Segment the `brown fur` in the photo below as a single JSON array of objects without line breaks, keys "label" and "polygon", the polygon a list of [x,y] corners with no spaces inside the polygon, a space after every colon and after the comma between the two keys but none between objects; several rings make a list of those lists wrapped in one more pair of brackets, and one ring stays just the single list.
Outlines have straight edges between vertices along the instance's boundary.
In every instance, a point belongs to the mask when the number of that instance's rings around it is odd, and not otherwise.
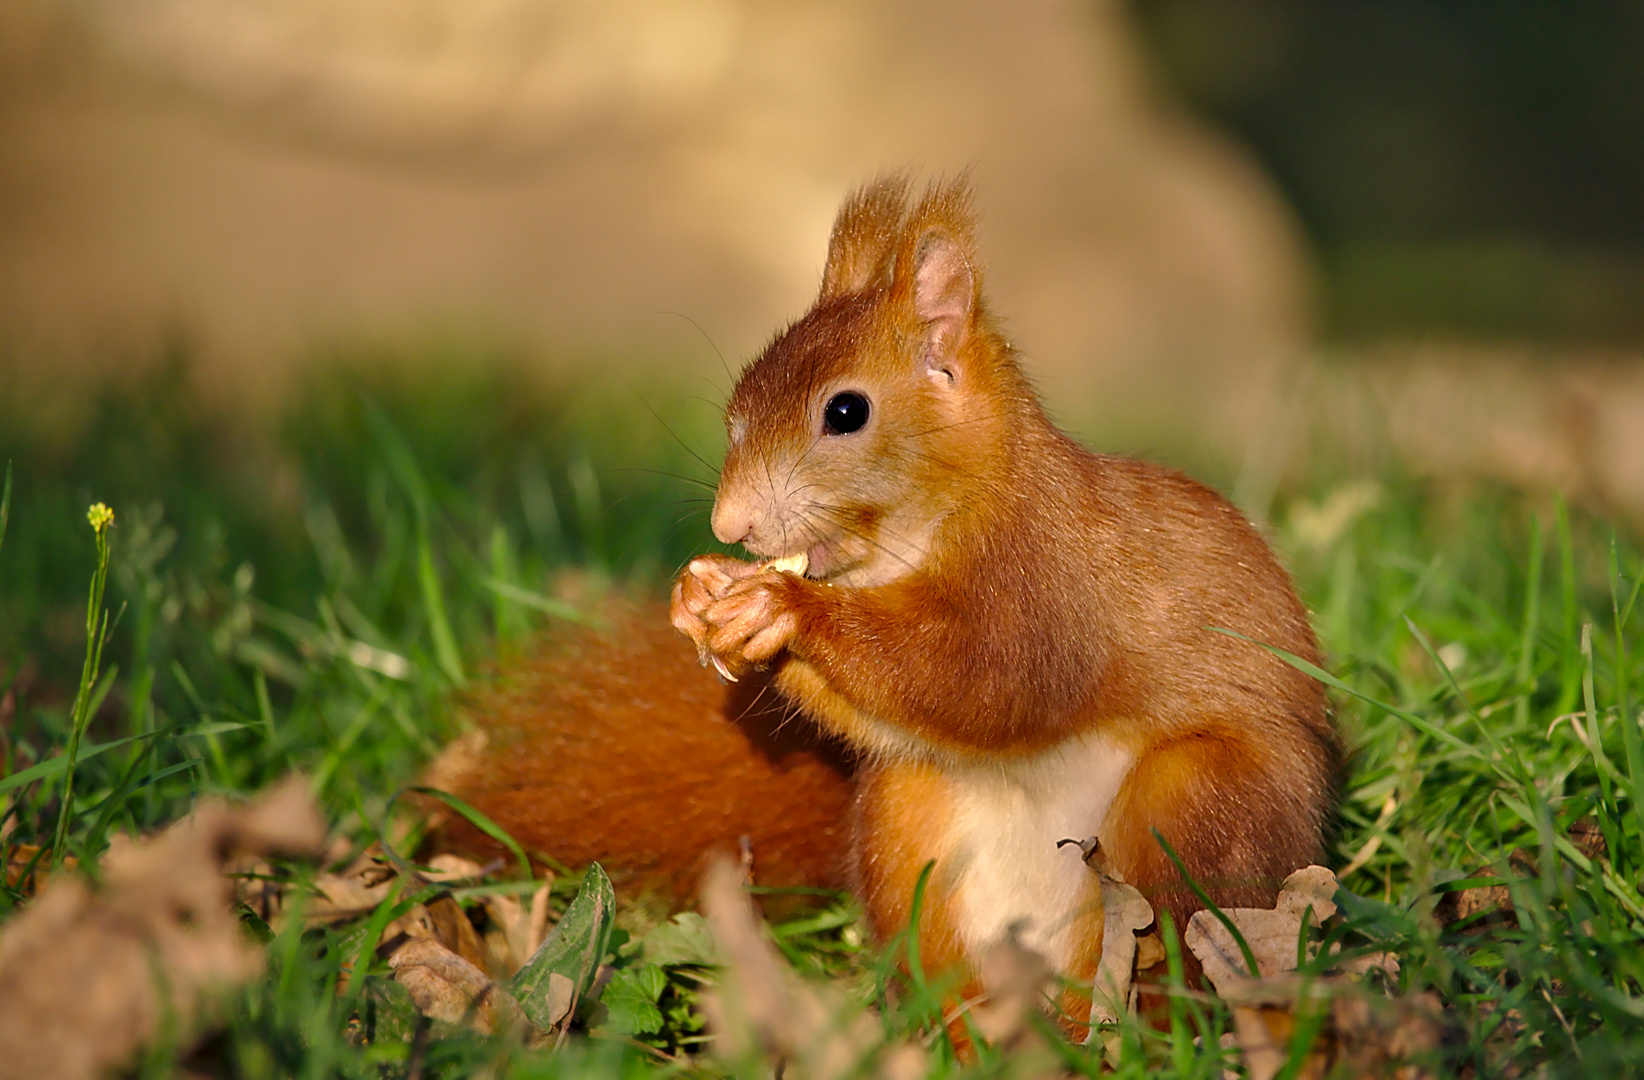
[{"label": "brown fur", "polygon": [[[1198,904],[1151,835],[1157,828],[1219,903],[1270,903],[1286,873],[1320,859],[1341,758],[1321,685],[1257,646],[1217,632],[1222,627],[1317,662],[1315,639],[1288,577],[1254,528],[1221,496],[1175,471],[1083,449],[1051,425],[985,307],[966,183],[934,185],[914,202],[895,177],[852,195],[835,225],[819,300],[746,368],[727,406],[730,443],[713,518],[716,534],[765,558],[809,551],[809,579],[712,558],[695,561],[675,584],[674,623],[735,672],[770,662],[778,689],[819,723],[869,756],[857,800],[856,884],[880,933],[900,927],[919,868],[939,855],[950,774],[1039,755],[1096,735],[1128,750],[1135,761],[1101,821],[1090,821],[1111,867],[1183,923]],[[926,959],[969,963],[936,889],[921,937]],[[823,428],[823,404],[844,389],[866,394],[874,411],[863,430],[839,436]],[[1094,965],[1089,925],[1068,974],[1084,977]]]},{"label": "brown fur", "polygon": [[[691,896],[711,854],[738,856],[745,836],[758,885],[843,887],[846,878],[849,765],[840,747],[792,715],[792,710],[757,678],[726,687],[699,666],[690,645],[669,629],[660,604],[613,599],[599,606],[594,628],[562,628],[530,658],[505,665],[495,682],[474,694],[465,710],[485,744],[482,749],[460,742],[431,770],[429,781],[463,798],[502,826],[531,853],[544,853],[572,867],[599,860],[628,893],[652,891],[677,902]],[[435,844],[484,856],[506,855],[501,846],[456,816],[445,814]]]}]

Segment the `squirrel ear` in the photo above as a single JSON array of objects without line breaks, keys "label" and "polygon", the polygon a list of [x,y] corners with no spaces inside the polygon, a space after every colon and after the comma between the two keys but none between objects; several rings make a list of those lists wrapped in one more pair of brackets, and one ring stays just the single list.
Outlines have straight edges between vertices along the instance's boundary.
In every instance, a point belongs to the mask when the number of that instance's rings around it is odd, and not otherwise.
[{"label": "squirrel ear", "polygon": [[887,284],[892,278],[897,246],[907,209],[907,179],[900,175],[882,177],[852,193],[843,204],[832,229],[819,299],[827,300],[860,292],[874,285]]},{"label": "squirrel ear", "polygon": [[968,333],[975,304],[976,275],[962,246],[945,231],[932,230],[922,237],[915,253],[914,291],[914,311],[925,327],[924,361],[929,375],[951,383],[954,378],[954,363],[959,349]]}]

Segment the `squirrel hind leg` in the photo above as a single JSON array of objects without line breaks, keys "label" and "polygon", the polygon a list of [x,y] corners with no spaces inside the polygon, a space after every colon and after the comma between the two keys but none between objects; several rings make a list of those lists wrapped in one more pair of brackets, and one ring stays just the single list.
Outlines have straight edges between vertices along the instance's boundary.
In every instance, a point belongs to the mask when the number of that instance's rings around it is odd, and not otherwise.
[{"label": "squirrel hind leg", "polygon": [[[1300,750],[1285,754],[1258,747],[1241,729],[1208,726],[1142,752],[1110,808],[1102,829],[1102,847],[1108,863],[1121,878],[1136,887],[1158,912],[1169,912],[1179,941],[1191,915],[1204,907],[1155,837],[1154,830],[1166,839],[1196,881],[1220,907],[1271,907],[1286,875],[1323,858],[1323,831],[1329,809],[1326,791],[1327,785],[1305,783],[1314,763],[1296,760]],[[1200,964],[1184,947],[1181,954],[1186,984],[1195,989],[1203,977]],[[1166,971],[1162,964],[1138,978],[1162,984]]]}]

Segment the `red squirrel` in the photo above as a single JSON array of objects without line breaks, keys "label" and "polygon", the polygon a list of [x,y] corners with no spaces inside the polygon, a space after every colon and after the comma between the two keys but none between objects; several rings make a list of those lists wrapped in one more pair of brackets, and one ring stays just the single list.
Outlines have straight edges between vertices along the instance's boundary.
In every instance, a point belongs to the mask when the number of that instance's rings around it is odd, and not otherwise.
[{"label": "red squirrel", "polygon": [[[435,775],[525,842],[569,862],[596,858],[680,896],[708,849],[743,839],[758,883],[850,883],[881,938],[905,928],[918,876],[933,863],[918,934],[925,966],[973,970],[976,956],[1014,924],[1072,981],[1088,986],[1099,959],[1103,917],[1097,876],[1064,840],[1096,837],[1106,870],[1138,888],[1180,928],[1200,905],[1153,836],[1157,829],[1218,904],[1269,906],[1286,874],[1320,859],[1341,757],[1320,684],[1234,632],[1317,663],[1315,637],[1289,579],[1257,532],[1222,496],[1169,468],[1088,451],[1051,425],[984,301],[967,183],[934,184],[917,199],[893,176],[849,196],[832,230],[819,298],[744,369],[725,409],[729,441],[712,518],[713,533],[760,559],[695,558],[673,585],[670,621],[690,639],[661,640],[662,617],[629,608],[616,635],[584,636],[475,703],[492,744],[480,766],[460,763]],[[737,681],[721,686],[697,659]]]},{"label": "red squirrel", "polygon": [[1171,914],[1177,927],[1200,905],[1154,836],[1157,829],[1218,904],[1270,905],[1285,875],[1320,859],[1341,758],[1321,684],[1234,632],[1317,663],[1315,637],[1290,580],[1256,530],[1220,495],[1169,468],[1090,452],[1051,425],[984,301],[968,183],[933,184],[915,201],[904,179],[890,177],[865,187],[846,200],[832,231],[818,300],[744,369],[725,409],[728,444],[711,520],[715,536],[764,560],[794,558],[802,573],[716,555],[694,559],[675,580],[671,621],[729,678],[766,665],[776,692],[858,753],[849,874],[875,931],[885,937],[907,926],[916,879],[933,862],[919,933],[924,964],[965,970],[1013,924],[1070,980],[1088,985],[1101,953],[1102,915],[1098,879],[1064,840],[1096,836],[1106,867]]}]

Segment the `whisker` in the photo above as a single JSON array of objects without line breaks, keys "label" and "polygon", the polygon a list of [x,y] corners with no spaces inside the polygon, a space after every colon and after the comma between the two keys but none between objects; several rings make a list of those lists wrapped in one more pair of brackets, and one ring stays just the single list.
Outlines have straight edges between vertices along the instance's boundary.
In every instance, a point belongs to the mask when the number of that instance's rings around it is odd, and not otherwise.
[{"label": "whisker", "polygon": [[723,354],[711,337],[698,322],[682,312],[667,310],[658,313],[665,315],[671,315],[682,319],[692,325],[709,345],[719,360],[727,376],[728,383],[734,386],[736,379],[730,370]]},{"label": "whisker", "polygon": [[[725,401],[715,401],[700,395],[686,395],[684,400],[703,403],[718,412],[723,413]],[[705,376],[695,376],[717,391],[718,386]]]},{"label": "whisker", "polygon": [[670,436],[690,455],[717,478],[720,474],[720,470],[716,468],[687,444],[666,422],[660,415],[639,393],[636,388],[623,376],[623,383],[647,409]]},{"label": "whisker", "polygon": [[949,471],[958,473],[962,475],[972,475],[969,470],[947,459],[939,457],[931,452],[910,448],[907,452],[920,459],[941,467]]},{"label": "whisker", "polygon": [[924,430],[903,435],[902,438],[907,439],[916,438],[949,430],[957,427],[999,418],[1005,414],[997,413],[959,421]]},{"label": "whisker", "polygon": [[[811,506],[831,516],[836,526],[845,532],[866,542],[911,570],[916,569],[916,565],[904,557],[845,521],[843,508],[832,507],[812,502]],[[905,537],[892,534],[896,538],[911,546],[915,546]],[[880,530],[887,532],[891,530]]]},{"label": "whisker", "polygon": [[611,471],[616,472],[622,472],[643,473],[666,477],[697,486],[712,491],[717,490],[716,485],[702,479],[663,470],[639,467],[622,467]]},{"label": "whisker", "polygon": [[752,714],[766,693],[771,687],[771,683],[766,681],[754,696],[735,717],[731,718],[733,723],[742,721]]},{"label": "whisker", "polygon": [[803,453],[795,460],[785,481],[785,486],[792,481],[793,474],[809,454],[820,442],[823,436],[817,436]]}]

